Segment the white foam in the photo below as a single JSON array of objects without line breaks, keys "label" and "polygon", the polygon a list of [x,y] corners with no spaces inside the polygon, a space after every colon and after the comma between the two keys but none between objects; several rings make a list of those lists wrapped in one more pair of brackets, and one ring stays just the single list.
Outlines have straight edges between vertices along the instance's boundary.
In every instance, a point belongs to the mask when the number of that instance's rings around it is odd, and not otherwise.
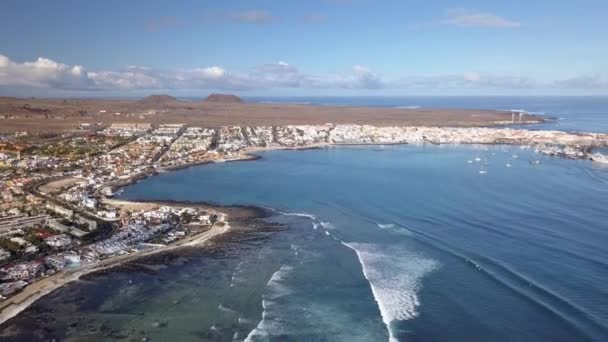
[{"label": "white foam", "polygon": [[306,213],[289,213],[284,215],[291,216],[295,216],[308,218],[312,220],[315,220],[316,218],[314,215]]},{"label": "white foam", "polygon": [[239,313],[234,310],[227,307],[222,304],[218,305],[218,307],[219,311],[235,315]]},{"label": "white foam", "polygon": [[261,207],[271,211],[276,212],[283,215],[288,216],[295,216],[304,217],[308,218],[312,220],[314,220],[317,218],[313,215],[308,213],[303,212],[301,213],[291,213],[282,211],[274,208],[263,206],[261,206]]},{"label": "white foam", "polygon": [[243,272],[243,261],[239,262],[235,268],[231,277],[230,287],[234,287],[243,281],[243,277],[238,276]]},{"label": "white foam", "polygon": [[254,321],[250,319],[241,317],[238,318],[238,323],[242,325],[253,325],[254,323]]},{"label": "white foam", "polygon": [[398,341],[390,325],[394,322],[412,319],[418,315],[417,309],[420,305],[417,295],[421,288],[421,280],[423,276],[438,268],[439,264],[435,260],[423,258],[398,246],[383,246],[365,243],[342,243],[353,250],[357,255],[365,277],[370,284],[373,295],[378,305],[382,319],[389,332],[389,341]]},{"label": "white foam", "polygon": [[395,226],[395,225],[391,223],[387,224],[379,224],[378,222],[377,226],[382,229],[394,228]]},{"label": "white foam", "polygon": [[299,247],[293,244],[292,243],[290,247],[293,252],[295,257],[298,257],[299,251]]},{"label": "white foam", "polygon": [[308,218],[312,220],[315,220],[316,218],[314,215],[306,213],[290,213],[279,211],[277,209],[277,212],[287,216],[295,216]]},{"label": "white foam", "polygon": [[262,297],[262,304],[263,310],[262,315],[262,319],[258,324],[247,336],[244,341],[249,342],[253,340],[253,338],[261,336],[268,336],[270,331],[277,332],[280,328],[273,321],[269,313],[274,304],[274,300],[292,293],[283,283],[287,276],[293,269],[291,266],[286,265],[282,265],[271,277],[266,286],[267,292]]},{"label": "white foam", "polygon": [[321,226],[324,226],[322,227],[329,230],[333,230],[336,229],[336,226],[330,222],[320,222]]}]

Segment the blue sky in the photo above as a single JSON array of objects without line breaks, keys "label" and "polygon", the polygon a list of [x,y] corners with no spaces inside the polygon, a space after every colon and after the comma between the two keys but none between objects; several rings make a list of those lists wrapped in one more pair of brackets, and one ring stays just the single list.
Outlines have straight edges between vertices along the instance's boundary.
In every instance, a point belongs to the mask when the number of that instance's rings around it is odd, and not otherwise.
[{"label": "blue sky", "polygon": [[479,0],[439,1],[409,0],[315,0],[129,1],[60,1],[4,0],[0,6],[0,95],[77,96],[133,95],[162,92],[185,96],[220,91],[249,95],[608,95],[608,0],[567,1],[563,0],[511,1]]}]

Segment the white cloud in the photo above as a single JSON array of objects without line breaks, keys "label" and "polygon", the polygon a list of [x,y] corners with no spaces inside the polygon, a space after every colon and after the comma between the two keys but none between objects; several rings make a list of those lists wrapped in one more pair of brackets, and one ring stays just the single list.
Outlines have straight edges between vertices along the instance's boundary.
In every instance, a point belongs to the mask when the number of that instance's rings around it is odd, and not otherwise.
[{"label": "white cloud", "polygon": [[600,75],[584,75],[555,81],[552,85],[559,88],[570,88],[592,90],[602,89],[603,90],[608,90],[608,77],[603,77]]},{"label": "white cloud", "polygon": [[3,55],[0,55],[0,68],[4,68],[8,67],[11,62],[9,58]]},{"label": "white cloud", "polygon": [[446,18],[441,22],[445,24],[463,27],[478,27],[501,28],[516,28],[521,26],[520,22],[510,20],[491,13],[482,12],[463,9],[450,9],[446,11]]},{"label": "white cloud", "polygon": [[288,63],[283,61],[278,61],[280,62],[261,65],[256,67],[252,72],[248,73],[245,77],[250,84],[256,84],[261,87],[303,88],[316,87],[314,77],[301,73],[297,67],[293,66]]},{"label": "white cloud", "polygon": [[147,74],[141,70],[129,70],[127,71],[118,71],[120,72],[109,71],[91,72],[88,74],[91,79],[94,80],[96,87],[102,89],[118,89],[122,90],[143,89],[154,89],[163,88],[162,82],[158,76]]},{"label": "white cloud", "polygon": [[461,90],[464,89],[474,90],[493,89],[503,90],[526,89],[535,89],[543,86],[543,84],[534,81],[526,77],[505,75],[481,74],[474,72],[469,72],[462,74],[450,74],[406,77],[387,84],[387,88],[419,89]]},{"label": "white cloud", "polygon": [[226,90],[319,89],[370,90],[381,89],[427,91],[453,91],[467,90],[471,92],[490,90],[502,91],[535,89],[572,90],[597,92],[608,90],[608,78],[604,75],[585,75],[558,80],[538,81],[525,76],[481,73],[473,71],[449,74],[410,76],[388,79],[364,66],[356,65],[346,72],[318,75],[304,72],[295,66],[283,61],[259,65],[244,72],[229,71],[219,66],[210,66],[197,68],[174,70],[159,70],[142,66],[128,66],[121,70],[110,70],[88,71],[82,65],[68,65],[41,57],[33,61],[20,63],[0,54],[0,90],[21,89],[64,90],[90,91],[94,90],[111,91],[156,90],[197,90],[201,89]]},{"label": "white cloud", "polygon": [[220,67],[216,66],[212,66],[212,67],[194,69],[190,72],[194,74],[198,75],[198,77],[205,79],[219,79],[223,77],[226,73],[224,69]]},{"label": "white cloud", "polygon": [[348,74],[339,75],[336,79],[335,84],[341,88],[354,89],[378,89],[384,87],[384,82],[381,77],[370,70],[369,68],[357,65],[352,68],[352,72]]},{"label": "white cloud", "polygon": [[71,66],[53,61],[46,58],[40,57],[34,61],[30,62],[19,63],[12,61],[4,55],[0,55],[0,86],[29,87],[42,88],[47,87],[65,89],[76,89],[91,87],[94,83],[89,77],[83,66],[77,65]]},{"label": "white cloud", "polygon": [[481,79],[481,77],[479,73],[475,72],[469,72],[464,74],[464,80],[466,81],[473,82],[480,81]]}]

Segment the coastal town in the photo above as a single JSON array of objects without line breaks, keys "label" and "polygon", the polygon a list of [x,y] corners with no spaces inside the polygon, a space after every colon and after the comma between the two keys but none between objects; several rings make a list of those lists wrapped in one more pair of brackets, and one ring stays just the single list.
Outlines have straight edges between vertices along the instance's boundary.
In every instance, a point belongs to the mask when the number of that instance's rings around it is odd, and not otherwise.
[{"label": "coastal town", "polygon": [[608,146],[608,134],[546,131],[493,127],[384,127],[342,124],[269,126],[226,126],[218,128],[195,127],[183,124],[118,123],[93,129],[82,129],[55,135],[32,134],[21,132],[3,135],[0,139],[0,299],[3,309],[21,304],[13,300],[16,294],[41,280],[61,274],[71,274],[91,270],[116,258],[163,249],[209,230],[215,225],[227,225],[227,216],[213,209],[196,206],[156,203],[134,203],[114,199],[122,186],[157,173],[199,164],[252,158],[251,152],[267,149],[298,149],[350,144],[503,144],[530,146],[540,153],[570,158],[585,159],[606,163],[608,158],[597,150]]}]

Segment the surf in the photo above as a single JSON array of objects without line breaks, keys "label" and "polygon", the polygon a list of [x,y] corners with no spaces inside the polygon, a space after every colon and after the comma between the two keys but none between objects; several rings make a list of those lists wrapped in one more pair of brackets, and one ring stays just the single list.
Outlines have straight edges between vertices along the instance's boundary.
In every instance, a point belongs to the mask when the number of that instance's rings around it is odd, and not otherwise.
[{"label": "surf", "polygon": [[421,304],[417,294],[422,286],[421,280],[427,274],[437,269],[440,265],[437,261],[420,257],[416,255],[393,246],[382,246],[366,243],[342,242],[343,245],[353,250],[357,256],[362,268],[363,274],[370,284],[371,290],[379,308],[380,314],[389,334],[389,342],[398,341],[393,324],[397,322],[412,319],[418,316],[417,309]]}]

